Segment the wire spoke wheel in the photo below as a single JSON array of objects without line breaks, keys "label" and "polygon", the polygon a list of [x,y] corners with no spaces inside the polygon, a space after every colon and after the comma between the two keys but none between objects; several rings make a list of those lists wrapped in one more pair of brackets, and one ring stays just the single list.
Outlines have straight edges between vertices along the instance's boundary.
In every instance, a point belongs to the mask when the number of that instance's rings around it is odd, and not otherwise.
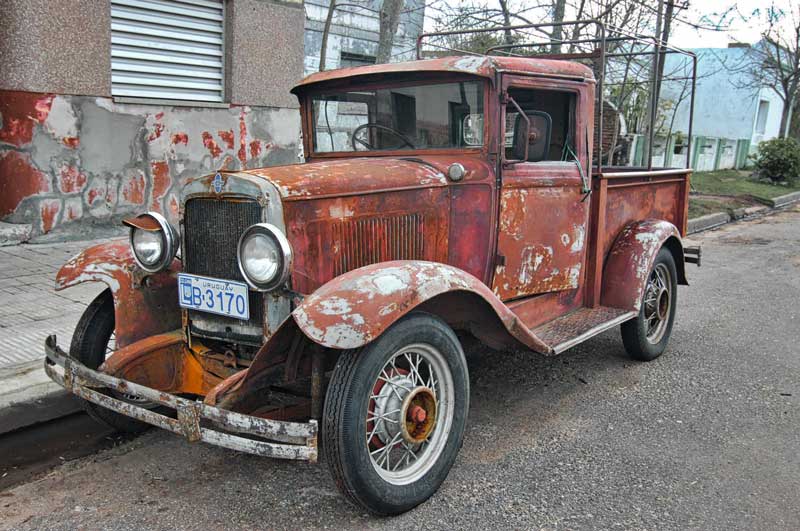
[{"label": "wire spoke wheel", "polygon": [[373,467],[385,481],[398,485],[412,483],[426,474],[436,461],[445,446],[452,422],[454,407],[453,390],[453,379],[446,360],[436,348],[429,344],[417,343],[407,346],[394,353],[380,370],[368,399],[365,441]]},{"label": "wire spoke wheel", "polygon": [[431,497],[447,477],[463,441],[469,404],[469,374],[462,347],[454,331],[440,317],[421,312],[413,312],[398,321],[363,348],[346,351],[339,356],[327,389],[321,429],[321,450],[338,488],[355,505],[379,515],[399,514],[416,506]]},{"label": "wire spoke wheel", "polygon": [[631,357],[643,361],[652,361],[664,352],[671,335],[676,312],[678,275],[675,260],[670,249],[664,246],[659,251],[655,258],[652,268],[646,279],[637,317],[621,324],[622,339],[626,350]]},{"label": "wire spoke wheel", "polygon": [[664,335],[670,318],[673,298],[672,289],[673,285],[670,272],[665,263],[658,263],[650,274],[645,290],[644,307],[644,316],[646,327],[646,334],[647,340],[654,344],[660,342]]}]

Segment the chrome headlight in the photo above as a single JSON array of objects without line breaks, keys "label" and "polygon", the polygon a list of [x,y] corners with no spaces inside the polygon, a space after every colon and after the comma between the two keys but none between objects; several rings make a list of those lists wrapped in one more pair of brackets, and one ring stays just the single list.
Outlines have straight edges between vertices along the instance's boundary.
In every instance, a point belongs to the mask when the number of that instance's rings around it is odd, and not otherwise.
[{"label": "chrome headlight", "polygon": [[247,283],[253,288],[260,291],[271,291],[285,283],[289,276],[292,259],[292,252],[288,241],[284,234],[276,227],[267,223],[260,223],[250,226],[242,235],[238,244],[237,254],[239,268]]},{"label": "chrome headlight", "polygon": [[131,228],[130,243],[134,258],[138,266],[148,272],[153,273],[167,269],[176,255],[177,249],[177,235],[175,230],[162,215],[156,212],[149,212],[136,217],[124,220],[123,223]]}]

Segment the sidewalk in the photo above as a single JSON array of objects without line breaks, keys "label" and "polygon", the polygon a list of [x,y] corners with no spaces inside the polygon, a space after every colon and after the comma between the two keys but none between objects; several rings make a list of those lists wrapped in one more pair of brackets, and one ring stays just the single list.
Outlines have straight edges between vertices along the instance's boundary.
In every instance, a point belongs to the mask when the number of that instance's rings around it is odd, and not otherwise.
[{"label": "sidewalk", "polygon": [[[36,422],[47,420],[51,409],[53,417],[75,408],[74,401],[65,401],[66,395],[59,391],[59,387],[48,379],[42,368],[44,338],[51,333],[57,334],[61,345],[69,345],[74,328],[84,309],[105,286],[97,283],[82,284],[59,292],[54,291],[55,274],[63,263],[83,249],[98,242],[92,241],[77,241],[65,243],[29,244],[0,247],[0,337],[2,344],[0,351],[0,434]],[[46,416],[25,414],[25,411],[40,410]],[[51,402],[59,406],[54,408],[46,404]]]}]

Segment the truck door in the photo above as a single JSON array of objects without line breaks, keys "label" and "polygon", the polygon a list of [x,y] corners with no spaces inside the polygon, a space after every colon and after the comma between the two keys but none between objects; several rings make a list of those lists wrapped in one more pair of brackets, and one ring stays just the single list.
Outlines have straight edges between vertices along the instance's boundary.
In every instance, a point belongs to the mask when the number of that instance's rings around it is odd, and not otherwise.
[{"label": "truck door", "polygon": [[[506,156],[502,165],[497,250],[492,288],[502,300],[512,300],[537,294],[577,289],[585,275],[586,237],[588,231],[589,201],[586,197],[588,182],[587,122],[581,116],[591,116],[591,101],[576,88],[571,90],[560,81],[536,80],[514,76],[505,76],[502,111],[506,130],[499,149]],[[526,118],[531,136],[525,140]]]}]

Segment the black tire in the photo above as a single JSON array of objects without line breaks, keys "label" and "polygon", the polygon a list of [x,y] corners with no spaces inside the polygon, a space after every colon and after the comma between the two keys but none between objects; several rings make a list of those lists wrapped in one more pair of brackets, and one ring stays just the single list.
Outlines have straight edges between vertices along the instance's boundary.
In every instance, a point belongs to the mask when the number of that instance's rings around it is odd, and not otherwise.
[{"label": "black tire", "polygon": [[[647,280],[647,285],[643,293],[640,311],[636,318],[621,324],[621,332],[624,346],[627,352],[632,358],[642,361],[651,361],[659,357],[666,349],[673,328],[677,303],[677,271],[674,259],[668,248],[662,247],[659,252]],[[655,336],[648,337],[649,328],[647,315],[648,309],[646,301],[648,297],[648,287],[657,269],[668,273],[669,279],[665,283],[669,291],[669,308],[664,313],[666,317],[663,326],[663,330]]]},{"label": "black tire", "polygon": [[[79,321],[74,332],[70,348],[70,357],[79,361],[88,368],[97,369],[105,360],[108,345],[115,326],[115,320],[113,298],[111,291],[106,289],[94,299],[84,312]],[[148,428],[147,424],[117,413],[88,401],[81,400],[84,410],[95,420],[111,427],[118,431],[130,433],[139,433]]]},{"label": "black tire", "polygon": [[[355,505],[378,515],[393,515],[405,512],[425,501],[435,493],[447,476],[462,444],[469,404],[469,382],[468,371],[462,348],[451,328],[436,316],[422,313],[413,313],[396,323],[381,336],[363,349],[343,352],[336,365],[326,395],[321,433],[322,452],[338,488]],[[387,481],[378,473],[369,453],[366,433],[368,402],[386,362],[404,347],[417,344],[432,345],[440,354],[452,376],[454,403],[449,433],[441,444],[437,459],[429,458],[430,467],[421,471],[422,475],[411,483],[400,485]],[[437,410],[435,426],[428,437],[435,438],[435,430],[443,424]],[[426,458],[420,449],[420,461]],[[430,445],[424,451],[435,447]]]}]

